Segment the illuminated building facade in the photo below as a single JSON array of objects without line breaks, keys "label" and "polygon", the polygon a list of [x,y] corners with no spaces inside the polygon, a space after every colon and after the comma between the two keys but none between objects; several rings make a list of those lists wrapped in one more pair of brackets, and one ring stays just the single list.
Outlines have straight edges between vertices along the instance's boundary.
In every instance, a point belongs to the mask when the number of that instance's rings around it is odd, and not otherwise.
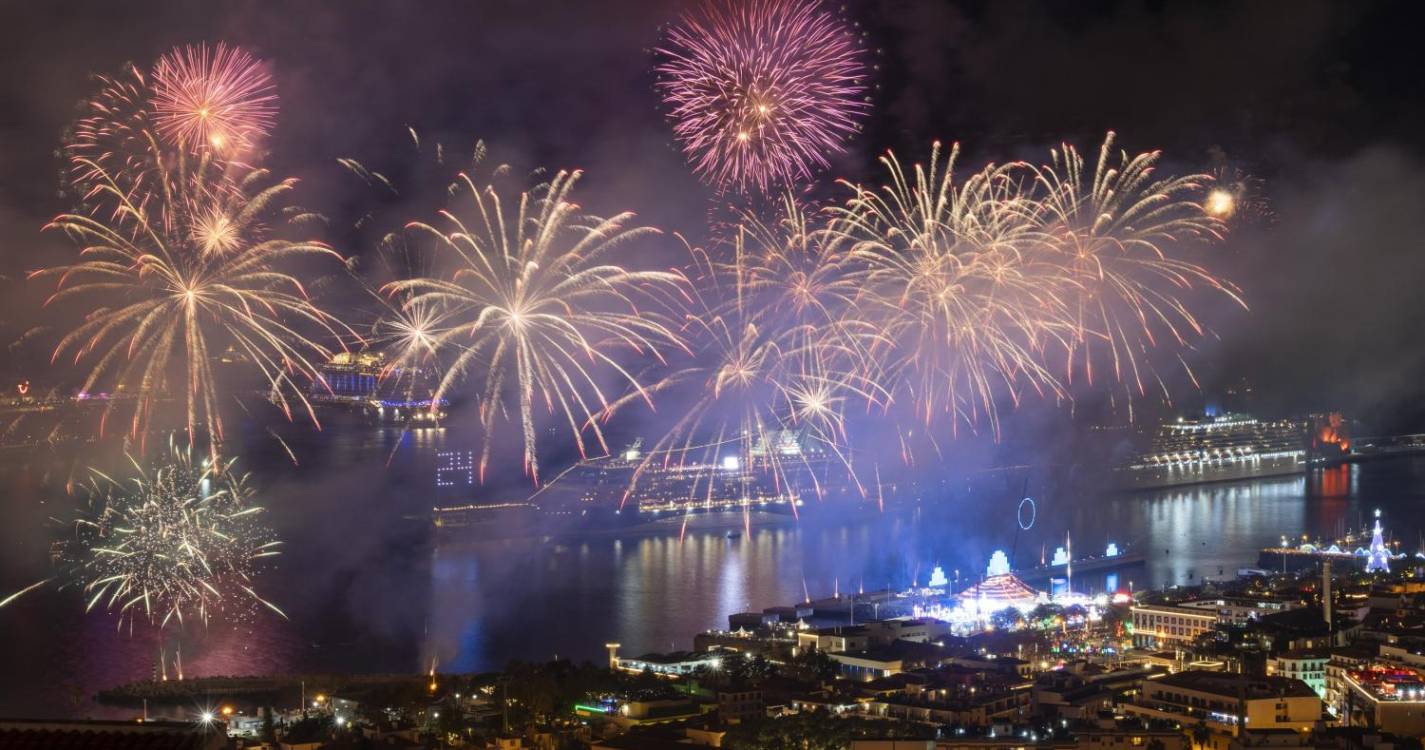
[{"label": "illuminated building facade", "polygon": [[1327,699],[1327,684],[1326,675],[1327,665],[1330,660],[1330,654],[1323,650],[1290,650],[1271,658],[1267,665],[1267,674],[1301,680],[1314,690],[1323,699]]},{"label": "illuminated building facade", "polygon": [[1176,606],[1215,613],[1219,623],[1243,626],[1262,617],[1303,607],[1303,603],[1297,600],[1266,598],[1228,597],[1230,598],[1204,599],[1182,602]]},{"label": "illuminated building facade", "polygon": [[1199,636],[1212,631],[1218,622],[1217,612],[1213,609],[1169,605],[1135,604],[1132,608],[1133,640],[1136,647],[1162,649],[1182,647],[1189,644]]},{"label": "illuminated building facade", "polygon": [[1339,719],[1348,726],[1356,726],[1408,736],[1425,736],[1425,674],[1413,667],[1377,662],[1344,672],[1344,705]]},{"label": "illuminated building facade", "polygon": [[1315,691],[1301,681],[1282,677],[1258,677],[1230,672],[1191,670],[1144,681],[1138,696],[1119,705],[1121,712],[1130,717],[1168,720],[1191,726],[1201,723],[1216,731],[1236,736],[1241,729],[1310,731],[1322,716],[1322,701]]}]

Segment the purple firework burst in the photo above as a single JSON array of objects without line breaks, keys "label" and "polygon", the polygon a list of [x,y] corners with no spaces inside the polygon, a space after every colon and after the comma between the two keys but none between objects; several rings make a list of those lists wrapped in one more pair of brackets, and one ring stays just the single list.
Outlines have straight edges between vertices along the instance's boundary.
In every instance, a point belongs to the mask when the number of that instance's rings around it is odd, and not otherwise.
[{"label": "purple firework burst", "polygon": [[862,47],[855,32],[816,0],[705,0],[668,30],[660,54],[657,86],[669,108],[675,132],[699,177],[710,183],[727,189],[767,191],[769,187],[809,178],[814,170],[828,166],[827,155],[840,152],[869,108]]}]

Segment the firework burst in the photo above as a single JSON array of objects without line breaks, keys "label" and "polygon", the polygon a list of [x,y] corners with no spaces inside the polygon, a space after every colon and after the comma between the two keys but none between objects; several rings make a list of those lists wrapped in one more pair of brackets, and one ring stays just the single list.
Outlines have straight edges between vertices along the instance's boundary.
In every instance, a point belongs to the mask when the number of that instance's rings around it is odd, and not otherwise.
[{"label": "firework burst", "polygon": [[1068,334],[1066,352],[1068,375],[1080,369],[1092,384],[1097,364],[1105,362],[1113,378],[1142,395],[1154,380],[1168,394],[1152,363],[1151,354],[1165,342],[1180,349],[1205,332],[1187,298],[1194,289],[1210,289],[1245,307],[1238,290],[1197,263],[1180,257],[1179,246],[1220,240],[1227,230],[1222,220],[1208,210],[1213,204],[1210,176],[1201,175],[1161,178],[1155,175],[1159,152],[1114,155],[1114,133],[1108,133],[1092,169],[1086,171],[1084,158],[1069,144],[1051,153],[1051,163],[1033,169],[1046,246],[1065,277]]},{"label": "firework burst", "polygon": [[486,435],[479,469],[483,479],[500,417],[511,412],[521,427],[525,472],[539,482],[535,431],[536,409],[559,415],[568,423],[582,456],[587,450],[584,433],[587,428],[603,453],[608,451],[599,422],[611,409],[595,371],[606,368],[647,399],[637,377],[612,353],[615,349],[658,358],[660,349],[675,345],[675,335],[659,318],[640,309],[640,302],[673,294],[682,280],[676,273],[625,269],[608,260],[613,249],[657,230],[634,226],[631,212],[602,219],[586,215],[568,198],[580,174],[560,172],[543,186],[520,194],[511,207],[492,184],[481,188],[463,174],[459,194],[470,201],[469,224],[453,211],[442,211],[443,228],[413,221],[407,230],[431,239],[457,265],[451,276],[418,278],[393,282],[384,288],[408,312],[439,310],[449,327],[432,339],[451,359],[433,395],[437,401],[473,371],[481,380],[480,420]]},{"label": "firework burst", "polygon": [[64,180],[81,201],[92,202],[109,180],[119,178],[126,193],[153,193],[160,189],[154,178],[161,177],[161,143],[154,128],[150,103],[151,91],[147,77],[137,66],[127,65],[115,76],[95,76],[99,88],[94,96],[84,102],[79,117],[66,134],[64,152],[71,161]]},{"label": "firework burst", "polygon": [[1270,205],[1265,196],[1265,188],[1263,180],[1241,169],[1227,164],[1224,156],[1214,160],[1215,164],[1209,173],[1211,186],[1203,203],[1203,209],[1210,216],[1231,225],[1247,222],[1270,224],[1274,218]]},{"label": "firework burst", "polygon": [[230,153],[244,150],[270,131],[277,113],[277,98],[272,80],[262,63],[240,48],[220,43],[213,47],[203,44],[176,48],[160,59],[154,69],[153,105],[158,132],[175,145],[188,150],[209,149]]},{"label": "firework burst", "polygon": [[[46,227],[63,231],[83,246],[77,262],[40,271],[33,276],[57,279],[57,289],[46,305],[86,304],[91,312],[58,343],[53,358],[68,356],[91,367],[82,387],[85,393],[100,387],[135,398],[131,435],[141,433],[155,404],[170,397],[183,398],[190,437],[200,425],[207,431],[215,456],[223,435],[213,360],[226,352],[256,364],[266,378],[273,400],[290,416],[299,405],[311,413],[302,381],[319,378],[317,367],[331,352],[301,331],[309,328],[333,337],[351,332],[312,303],[299,279],[280,269],[292,260],[315,256],[341,261],[339,254],[321,242],[283,240],[267,221],[296,181],[269,182],[265,171],[255,169],[239,180],[205,170],[168,191],[139,202],[99,162],[85,161],[94,172],[100,197],[117,207],[110,217],[70,214],[59,216]],[[105,421],[120,402],[114,398],[106,408]],[[298,213],[291,221],[300,223],[306,215]],[[215,187],[204,175],[222,183]]]},{"label": "firework burst", "polygon": [[861,46],[855,34],[816,0],[706,0],[669,30],[659,52],[665,60],[657,67],[659,89],[668,108],[675,133],[698,174],[709,183],[738,190],[767,190],[771,185],[809,178],[815,170],[827,166],[827,154],[839,153],[869,108]]},{"label": "firework burst", "polygon": [[214,614],[239,614],[244,605],[259,604],[281,614],[281,610],[255,593],[253,577],[264,561],[277,555],[280,545],[262,519],[263,509],[252,502],[254,493],[245,476],[236,472],[233,460],[218,464],[196,461],[191,452],[174,445],[167,457],[148,466],[131,458],[131,474],[117,479],[96,471],[83,488],[88,500],[71,524],[74,534],[64,545],[67,570],[60,585],[78,587],[84,594],[87,612],[101,609],[117,615],[120,628],[141,618],[160,627],[195,620],[205,625]]},{"label": "firework burst", "polygon": [[839,268],[844,257],[839,233],[813,227],[806,213],[789,201],[783,219],[768,226],[748,216],[750,230],[737,233],[726,262],[699,248],[689,248],[692,303],[684,308],[681,334],[692,346],[694,363],[657,383],[658,391],[690,384],[694,399],[633,473],[630,495],[646,470],[657,462],[699,474],[691,492],[712,507],[715,502],[741,501],[745,511],[761,492],[778,492],[808,480],[819,498],[824,477],[817,477],[819,457],[836,458],[855,480],[846,447],[845,410],[852,403],[877,404],[887,395],[866,372],[867,328],[846,317],[851,291],[840,279]]},{"label": "firework burst", "polygon": [[1015,165],[987,167],[958,184],[954,178],[958,145],[943,160],[937,143],[927,166],[918,164],[909,173],[893,153],[881,158],[891,181],[877,190],[850,185],[854,195],[841,210],[842,224],[851,241],[858,310],[882,332],[870,359],[881,363],[891,390],[903,392],[927,424],[938,413],[949,413],[953,423],[987,421],[998,430],[996,399],[1005,392],[1014,398],[1025,384],[1041,391],[1057,391],[1057,383],[1038,358],[1045,338],[1053,336],[1060,304],[1057,268],[1043,261],[1042,235],[1037,224],[1038,205],[1022,192]]}]

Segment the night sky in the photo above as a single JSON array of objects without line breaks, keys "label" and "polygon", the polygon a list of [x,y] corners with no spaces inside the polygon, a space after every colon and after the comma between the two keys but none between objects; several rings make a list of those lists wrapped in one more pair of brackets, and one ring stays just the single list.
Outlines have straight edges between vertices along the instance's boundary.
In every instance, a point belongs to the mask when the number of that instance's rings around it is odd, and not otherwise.
[{"label": "night sky", "polygon": [[[1339,409],[1371,434],[1425,432],[1425,68],[1417,0],[1177,0],[845,0],[843,14],[863,32],[873,87],[863,129],[808,191],[820,203],[847,198],[837,179],[880,184],[879,155],[892,148],[908,162],[927,159],[933,141],[962,143],[961,174],[1020,158],[1040,165],[1064,141],[1093,158],[1108,130],[1129,154],[1162,149],[1164,174],[1193,174],[1224,164],[1258,179],[1269,211],[1193,257],[1241,288],[1247,311],[1217,295],[1193,303],[1209,332],[1183,353],[1201,386],[1169,376],[1174,405],[1142,404],[1143,425],[1170,409],[1198,410],[1244,380],[1254,388],[1253,412],[1269,417]],[[52,284],[26,280],[27,272],[72,261],[75,244],[42,226],[77,203],[61,191],[61,137],[95,87],[91,75],[151,64],[177,45],[230,42],[270,63],[281,106],[262,164],[301,181],[292,202],[328,217],[320,237],[353,261],[354,274],[302,279],[327,306],[359,326],[372,309],[359,284],[384,280],[377,239],[413,218],[431,219],[446,187],[422,166],[437,141],[456,159],[480,140],[518,171],[584,169],[576,200],[594,215],[630,210],[665,234],[630,246],[632,265],[665,267],[687,258],[674,234],[701,243],[721,202],[689,169],[655,88],[655,46],[691,0],[360,0],[152,2],[0,0],[0,344],[0,393],[27,379],[39,391],[74,392],[85,371],[48,362],[56,340],[88,308],[42,309]],[[852,574],[920,576],[931,563],[980,569],[989,550],[1019,546],[1018,499],[1030,493],[1044,502],[1044,521],[1019,549],[1052,548],[1063,531],[1091,546],[1110,540],[1151,545],[1162,583],[1190,581],[1193,563],[1178,561],[1184,545],[1221,572],[1255,560],[1255,549],[1282,533],[1331,532],[1350,515],[1383,505],[1401,539],[1418,535],[1418,464],[1351,474],[1347,494],[1318,478],[1203,490],[1120,502],[1078,487],[1081,445],[1122,433],[1084,427],[1123,414],[1122,387],[1075,387],[1075,405],[1035,397],[1004,413],[1004,435],[950,433],[949,418],[914,437],[949,449],[902,448],[902,423],[867,417],[854,436],[894,491],[902,464],[939,482],[916,487],[914,537],[888,542],[875,527],[802,541],[801,528],[729,541],[718,528],[698,543],[700,566],[681,567],[670,535],[640,546],[609,538],[568,552],[563,546],[507,539],[486,558],[433,555],[425,545],[434,431],[403,430],[388,453],[388,430],[312,430],[310,420],[245,420],[243,467],[253,467],[279,535],[292,541],[269,583],[293,617],[280,627],[294,660],[255,641],[282,669],[299,670],[370,650],[369,670],[426,668],[428,644],[456,640],[471,660],[534,642],[596,658],[620,627],[658,649],[743,607],[771,606],[800,591],[848,590]],[[18,675],[79,673],[92,690],[146,673],[153,654],[146,642],[118,639],[108,618],[81,618],[77,594],[29,596],[0,620],[0,661]],[[0,467],[6,519],[0,526],[0,598],[52,573],[50,543],[70,511],[62,474],[122,449],[113,435],[44,461],[13,460]],[[498,459],[478,498],[526,498],[532,481],[520,469],[518,429],[491,433]],[[622,411],[609,429],[612,451],[637,434],[655,440],[681,412],[680,396],[659,393],[658,425],[641,405]],[[353,157],[404,186],[400,197],[378,199],[337,161]],[[55,697],[0,675],[0,704],[54,710]],[[479,421],[452,414],[438,438],[443,450],[476,448]],[[574,458],[566,424],[539,437],[551,468]],[[950,496],[955,480],[989,474],[970,494]],[[944,501],[922,526],[919,492]],[[246,643],[233,663],[257,671]],[[744,569],[732,552],[766,559]],[[419,132],[424,154],[415,158],[409,130]],[[298,446],[288,461],[278,431]],[[810,512],[808,528],[837,516]]]},{"label": "night sky", "polygon": [[[1042,155],[1062,139],[1092,151],[1110,128],[1129,151],[1164,149],[1169,170],[1205,170],[1214,151],[1263,181],[1276,221],[1238,233],[1209,263],[1244,288],[1249,313],[1219,303],[1205,314],[1219,337],[1200,342],[1191,358],[1207,390],[1246,376],[1256,387],[1264,412],[1339,408],[1389,429],[1425,428],[1420,386],[1425,370],[1425,297],[1421,296],[1425,126],[1421,55],[1410,2],[936,2],[849,2],[845,11],[864,28],[876,64],[874,106],[864,131],[821,181],[874,175],[875,156],[888,146],[923,159],[932,139],[963,142],[967,165]],[[273,63],[282,108],[267,164],[304,180],[299,202],[326,211],[335,227],[348,226],[363,210],[335,159],[348,156],[397,172],[407,151],[406,126],[458,149],[484,138],[498,157],[524,165],[586,169],[582,199],[593,211],[636,209],[646,223],[697,237],[713,195],[694,178],[673,141],[652,84],[652,47],[683,4],[670,2],[345,2],[5,3],[0,38],[8,59],[0,83],[0,234],[5,262],[0,335],[12,344],[0,376],[47,381],[47,336],[21,337],[41,320],[42,290],[24,282],[24,271],[65,259],[73,251],[61,235],[40,233],[44,221],[71,205],[58,191],[60,134],[91,87],[89,73],[115,70],[127,60],[147,65],[173,45],[222,40],[245,46]],[[337,230],[333,242],[348,256],[369,254],[357,236]]]}]

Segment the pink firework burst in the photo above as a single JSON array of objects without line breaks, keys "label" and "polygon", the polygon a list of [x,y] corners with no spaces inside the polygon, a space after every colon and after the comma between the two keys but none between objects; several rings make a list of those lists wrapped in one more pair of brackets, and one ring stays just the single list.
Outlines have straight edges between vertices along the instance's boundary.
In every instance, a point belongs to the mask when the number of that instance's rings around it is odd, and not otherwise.
[{"label": "pink firework burst", "polygon": [[664,59],[657,67],[657,86],[668,107],[675,133],[700,177],[711,184],[745,191],[751,188],[764,192],[772,186],[809,178],[815,170],[827,166],[827,155],[840,152],[869,108],[862,47],[854,31],[822,6],[821,0],[705,0],[669,30],[658,52]]},{"label": "pink firework burst", "polygon": [[155,119],[158,131],[164,138],[181,147],[194,149],[206,147],[222,151],[239,149],[267,133],[273,125],[277,110],[277,98],[273,82],[263,63],[240,48],[220,43],[213,47],[203,44],[176,48],[158,60],[153,73]]}]

